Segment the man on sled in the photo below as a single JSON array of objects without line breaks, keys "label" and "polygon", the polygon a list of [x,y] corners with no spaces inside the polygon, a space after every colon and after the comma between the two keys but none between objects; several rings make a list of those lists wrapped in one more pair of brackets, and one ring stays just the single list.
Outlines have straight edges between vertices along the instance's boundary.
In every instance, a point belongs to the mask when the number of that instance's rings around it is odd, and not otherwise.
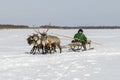
[{"label": "man on sled", "polygon": [[74,40],[72,40],[72,43],[77,42],[83,43],[82,44],[83,49],[84,48],[83,52],[84,51],[88,50],[86,49],[87,37],[83,34],[83,30],[81,29],[80,29],[77,31],[79,32],[74,35]]}]

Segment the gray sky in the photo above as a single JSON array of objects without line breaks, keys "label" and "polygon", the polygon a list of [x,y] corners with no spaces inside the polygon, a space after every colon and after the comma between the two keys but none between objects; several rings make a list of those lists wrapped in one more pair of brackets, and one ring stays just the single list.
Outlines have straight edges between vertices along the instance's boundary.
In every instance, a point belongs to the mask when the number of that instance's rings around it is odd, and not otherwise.
[{"label": "gray sky", "polygon": [[116,25],[120,25],[120,0],[0,0],[0,24],[12,24],[27,25],[31,26],[36,25],[36,26],[41,25],[45,25],[51,23],[52,25],[67,26],[78,26],[83,25],[81,26],[101,25],[99,26],[106,25],[111,25],[109,26]]}]

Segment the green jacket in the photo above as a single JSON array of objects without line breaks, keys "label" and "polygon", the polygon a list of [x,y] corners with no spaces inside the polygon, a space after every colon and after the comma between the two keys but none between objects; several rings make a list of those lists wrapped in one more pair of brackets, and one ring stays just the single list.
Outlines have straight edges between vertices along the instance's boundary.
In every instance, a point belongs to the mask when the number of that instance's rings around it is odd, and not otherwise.
[{"label": "green jacket", "polygon": [[77,39],[81,41],[79,42],[83,42],[87,40],[87,37],[83,34],[77,33],[74,35],[74,39]]}]

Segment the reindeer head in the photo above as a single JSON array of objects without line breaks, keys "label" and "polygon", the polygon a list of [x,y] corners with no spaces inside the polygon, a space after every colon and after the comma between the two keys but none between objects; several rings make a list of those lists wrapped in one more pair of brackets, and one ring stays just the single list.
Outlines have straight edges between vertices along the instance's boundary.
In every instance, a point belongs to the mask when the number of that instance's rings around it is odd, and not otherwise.
[{"label": "reindeer head", "polygon": [[41,40],[43,41],[47,39],[47,33],[43,32],[42,34],[41,32]]},{"label": "reindeer head", "polygon": [[34,41],[38,41],[40,39],[38,35],[39,34],[33,34],[32,36]]},{"label": "reindeer head", "polygon": [[39,34],[32,34],[34,35],[30,35],[27,39],[27,41],[29,45],[34,44],[34,42],[36,42],[41,39],[40,38],[38,35]]},{"label": "reindeer head", "polygon": [[28,44],[31,45],[33,42],[33,36],[29,35],[29,37],[27,39]]}]

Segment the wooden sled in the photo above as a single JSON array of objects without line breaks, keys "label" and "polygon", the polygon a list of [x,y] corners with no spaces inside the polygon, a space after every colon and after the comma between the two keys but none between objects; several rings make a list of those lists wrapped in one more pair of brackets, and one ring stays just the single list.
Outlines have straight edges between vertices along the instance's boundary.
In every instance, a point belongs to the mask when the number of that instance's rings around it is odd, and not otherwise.
[{"label": "wooden sled", "polygon": [[[72,43],[68,44],[69,48],[73,51],[81,51],[79,50],[83,51],[82,48],[82,43],[78,42],[70,42]],[[87,40],[87,45],[89,45],[89,48],[86,50],[90,50],[95,48],[93,46],[91,49],[91,40]]]}]

